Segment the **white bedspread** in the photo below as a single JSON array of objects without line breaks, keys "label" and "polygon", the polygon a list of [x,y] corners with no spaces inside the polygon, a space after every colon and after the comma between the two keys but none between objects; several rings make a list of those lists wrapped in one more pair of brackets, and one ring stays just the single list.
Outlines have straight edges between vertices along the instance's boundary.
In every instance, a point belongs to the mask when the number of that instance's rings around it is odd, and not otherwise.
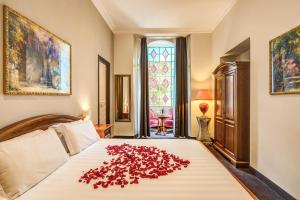
[{"label": "white bedspread", "polygon": [[[65,164],[36,186],[21,196],[16,200],[222,200],[243,200],[252,199],[245,189],[239,183],[209,151],[201,144],[195,140],[175,139],[126,139],[103,139],[93,145],[79,154],[74,156]],[[176,171],[168,176],[159,177],[158,179],[141,179],[139,184],[135,185],[129,185],[124,188],[117,186],[110,187],[105,189],[101,188],[94,190],[92,186],[77,182],[83,171],[99,166],[105,160],[109,160],[113,157],[106,155],[105,146],[113,144],[121,144],[126,143],[134,145],[153,145],[166,150],[170,153],[174,153],[184,159],[190,160],[192,164],[180,171]]]}]

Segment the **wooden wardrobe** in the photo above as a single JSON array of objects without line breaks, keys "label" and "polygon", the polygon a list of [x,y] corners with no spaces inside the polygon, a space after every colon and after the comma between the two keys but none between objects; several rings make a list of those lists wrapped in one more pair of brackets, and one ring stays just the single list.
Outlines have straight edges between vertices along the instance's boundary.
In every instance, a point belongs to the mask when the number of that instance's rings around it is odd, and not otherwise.
[{"label": "wooden wardrobe", "polygon": [[225,156],[237,167],[249,167],[250,141],[249,135],[250,123],[250,62],[226,62],[220,64],[213,73],[215,77],[215,134],[214,147]]}]

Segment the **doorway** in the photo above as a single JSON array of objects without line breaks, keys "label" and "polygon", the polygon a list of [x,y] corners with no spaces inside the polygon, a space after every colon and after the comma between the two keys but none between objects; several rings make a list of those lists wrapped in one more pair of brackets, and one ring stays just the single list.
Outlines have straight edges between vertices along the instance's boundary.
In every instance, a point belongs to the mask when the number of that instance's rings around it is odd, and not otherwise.
[{"label": "doorway", "polygon": [[99,55],[98,56],[98,125],[103,124],[110,124],[110,63],[105,59]]},{"label": "doorway", "polygon": [[149,116],[150,134],[151,138],[173,138],[174,136],[175,119],[174,115],[175,109],[176,92],[175,87],[175,80],[176,76],[175,69],[175,43],[167,40],[156,40],[149,43],[148,46],[148,69],[149,91]]}]

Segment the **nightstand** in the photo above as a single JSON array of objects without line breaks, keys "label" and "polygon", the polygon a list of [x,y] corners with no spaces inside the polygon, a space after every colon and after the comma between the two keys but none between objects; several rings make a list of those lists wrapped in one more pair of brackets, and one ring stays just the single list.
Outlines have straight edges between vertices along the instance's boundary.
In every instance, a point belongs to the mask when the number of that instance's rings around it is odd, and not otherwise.
[{"label": "nightstand", "polygon": [[113,125],[109,124],[101,124],[99,125],[95,125],[95,128],[98,133],[101,139],[102,138],[110,138],[111,136],[111,129]]}]

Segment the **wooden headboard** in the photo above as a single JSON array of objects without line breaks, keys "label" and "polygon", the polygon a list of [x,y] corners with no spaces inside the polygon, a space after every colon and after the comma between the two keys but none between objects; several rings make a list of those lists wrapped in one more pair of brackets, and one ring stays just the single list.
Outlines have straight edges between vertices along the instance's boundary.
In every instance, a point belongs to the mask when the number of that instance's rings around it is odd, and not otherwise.
[{"label": "wooden headboard", "polygon": [[44,115],[33,117],[19,121],[1,129],[0,130],[0,142],[11,139],[24,134],[28,133],[32,131],[42,129],[40,130],[45,130],[49,128],[52,125],[59,123],[65,123],[79,120],[82,118],[66,115],[62,115],[46,114],[48,115]]}]

